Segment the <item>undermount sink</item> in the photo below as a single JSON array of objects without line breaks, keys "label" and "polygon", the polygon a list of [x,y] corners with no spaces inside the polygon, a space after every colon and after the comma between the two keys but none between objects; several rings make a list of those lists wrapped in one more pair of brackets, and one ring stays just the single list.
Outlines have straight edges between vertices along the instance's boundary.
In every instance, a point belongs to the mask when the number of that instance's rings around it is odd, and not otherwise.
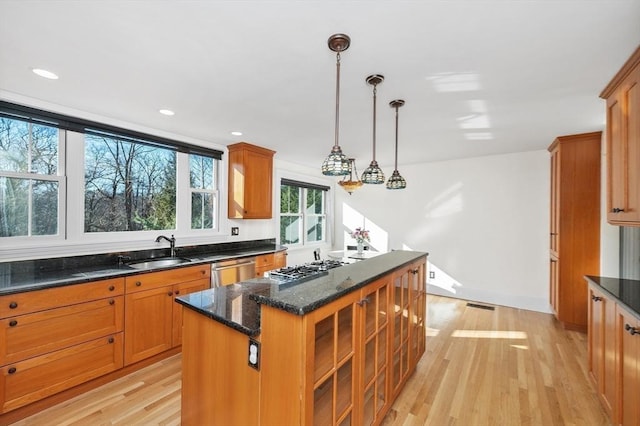
[{"label": "undermount sink", "polygon": [[189,259],[172,257],[170,258],[166,258],[154,259],[129,263],[128,266],[132,268],[139,269],[149,269],[167,267],[186,263],[190,263]]}]

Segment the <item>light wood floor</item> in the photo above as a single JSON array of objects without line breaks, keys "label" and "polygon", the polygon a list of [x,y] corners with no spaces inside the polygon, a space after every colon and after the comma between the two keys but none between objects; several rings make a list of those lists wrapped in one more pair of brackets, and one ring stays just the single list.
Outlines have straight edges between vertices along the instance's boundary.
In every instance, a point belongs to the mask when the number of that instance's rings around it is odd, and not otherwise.
[{"label": "light wood floor", "polygon": [[[563,330],[550,315],[498,306],[494,311],[468,307],[465,301],[434,296],[428,296],[428,330],[427,352],[384,421],[386,425],[610,425],[588,379],[585,334]],[[180,383],[181,357],[177,355],[21,421],[17,425],[180,425]]]}]

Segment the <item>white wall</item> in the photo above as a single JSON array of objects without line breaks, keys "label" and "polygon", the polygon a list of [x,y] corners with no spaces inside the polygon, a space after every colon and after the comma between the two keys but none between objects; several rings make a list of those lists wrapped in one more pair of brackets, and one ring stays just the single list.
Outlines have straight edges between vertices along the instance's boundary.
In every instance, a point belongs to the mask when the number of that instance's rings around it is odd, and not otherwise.
[{"label": "white wall", "polygon": [[389,191],[384,186],[366,185],[350,196],[336,186],[336,246],[354,242],[341,229],[346,231],[361,223],[372,232],[373,248],[410,249],[429,252],[429,270],[435,272],[435,278],[427,280],[429,292],[472,300],[545,312],[549,312],[548,290],[549,286],[548,249],[549,215],[549,153],[545,150],[405,166],[400,166],[400,172],[407,181],[407,190]]}]

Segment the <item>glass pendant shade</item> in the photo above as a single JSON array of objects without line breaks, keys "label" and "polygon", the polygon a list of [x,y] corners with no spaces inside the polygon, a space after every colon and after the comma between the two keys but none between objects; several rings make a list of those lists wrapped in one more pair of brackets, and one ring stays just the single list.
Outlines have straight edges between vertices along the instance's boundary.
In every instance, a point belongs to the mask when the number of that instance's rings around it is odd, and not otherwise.
[{"label": "glass pendant shade", "polygon": [[380,184],[384,183],[385,179],[384,173],[378,164],[375,157],[376,153],[376,110],[377,88],[378,84],[384,81],[384,76],[376,74],[367,77],[365,81],[373,86],[373,158],[369,166],[364,171],[361,177],[362,182],[368,184]]},{"label": "glass pendant shade", "polygon": [[349,174],[351,168],[349,160],[342,152],[341,148],[338,146],[334,146],[331,152],[328,156],[324,161],[322,165],[322,171],[323,175],[332,176],[345,176]]},{"label": "glass pendant shade", "polygon": [[[351,195],[355,190],[359,188],[363,185],[362,181],[357,179],[358,173],[357,175],[357,170],[355,164],[355,159],[351,158],[348,159],[349,169],[349,178],[347,181],[346,176],[341,180],[337,183],[341,186]],[[356,177],[356,180],[353,180],[354,173]]]},{"label": "glass pendant shade", "polygon": [[391,176],[388,180],[386,184],[387,189],[405,189],[406,187],[406,183],[405,179],[401,176],[398,170],[394,170]]},{"label": "glass pendant shade", "polygon": [[334,176],[345,176],[349,174],[351,169],[349,159],[343,154],[338,142],[339,140],[339,106],[340,84],[340,53],[348,49],[350,42],[350,38],[345,34],[334,34],[328,40],[329,49],[336,52],[336,83],[335,124],[335,142],[330,154],[324,161],[321,168],[323,175]]},{"label": "glass pendant shade", "polygon": [[374,159],[370,164],[364,171],[361,178],[362,182],[368,184],[380,184],[384,183],[385,179],[384,173],[377,163]]},{"label": "glass pendant shade", "polygon": [[395,108],[395,166],[392,175],[388,180],[386,184],[387,189],[406,189],[406,182],[404,178],[399,173],[397,164],[398,162],[398,111],[399,107],[403,106],[405,102],[400,99],[391,101],[389,105],[393,108]]}]

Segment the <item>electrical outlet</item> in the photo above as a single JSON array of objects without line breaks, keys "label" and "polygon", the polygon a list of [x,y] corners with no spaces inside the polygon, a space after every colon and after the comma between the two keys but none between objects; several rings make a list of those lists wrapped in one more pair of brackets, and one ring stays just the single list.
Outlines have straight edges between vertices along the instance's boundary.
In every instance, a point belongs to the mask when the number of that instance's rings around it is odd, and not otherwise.
[{"label": "electrical outlet", "polygon": [[260,358],[260,342],[259,342],[251,338],[249,339],[248,354],[248,365],[254,369],[259,370]]},{"label": "electrical outlet", "polygon": [[239,227],[232,227],[231,230],[231,234],[232,236],[236,236],[239,235]]},{"label": "electrical outlet", "polygon": [[429,271],[429,279],[435,279],[435,271]]}]

